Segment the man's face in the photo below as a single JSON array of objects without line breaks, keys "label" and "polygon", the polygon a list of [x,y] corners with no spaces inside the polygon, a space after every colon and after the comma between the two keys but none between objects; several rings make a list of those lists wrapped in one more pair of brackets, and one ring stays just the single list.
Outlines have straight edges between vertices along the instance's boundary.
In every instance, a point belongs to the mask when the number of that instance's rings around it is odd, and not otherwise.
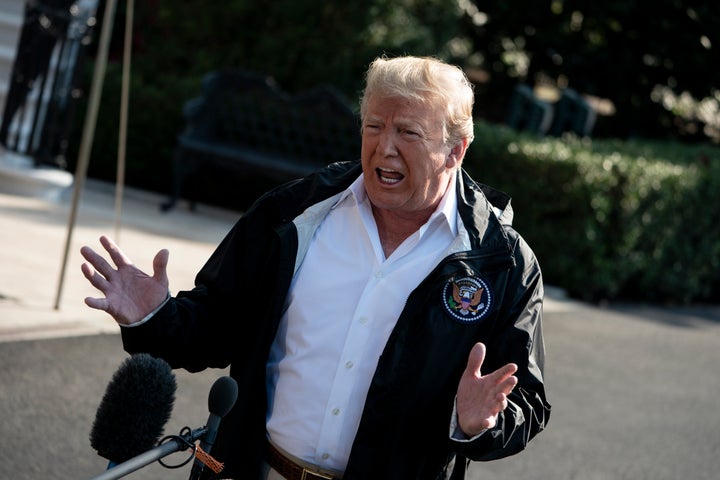
[{"label": "man's face", "polygon": [[416,218],[424,223],[436,208],[447,188],[454,169],[462,158],[464,146],[453,148],[445,143],[443,136],[444,109],[442,105],[414,103],[398,98],[370,97],[368,101],[366,114],[363,122],[361,159],[366,189],[374,208],[406,218]]}]

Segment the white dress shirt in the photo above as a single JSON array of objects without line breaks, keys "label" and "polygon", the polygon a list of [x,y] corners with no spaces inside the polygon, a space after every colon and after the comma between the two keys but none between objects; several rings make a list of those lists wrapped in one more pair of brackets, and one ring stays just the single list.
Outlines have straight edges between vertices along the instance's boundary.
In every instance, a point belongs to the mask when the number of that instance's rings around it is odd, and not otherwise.
[{"label": "white dress shirt", "polygon": [[361,175],[341,196],[317,230],[291,285],[284,314],[272,347],[267,369],[269,406],[267,428],[271,441],[294,456],[324,469],[344,471],[359,423],[369,386],[381,354],[410,293],[444,257],[457,234],[457,204],[454,180],[436,210],[425,225],[405,240],[389,257],[385,258]]}]

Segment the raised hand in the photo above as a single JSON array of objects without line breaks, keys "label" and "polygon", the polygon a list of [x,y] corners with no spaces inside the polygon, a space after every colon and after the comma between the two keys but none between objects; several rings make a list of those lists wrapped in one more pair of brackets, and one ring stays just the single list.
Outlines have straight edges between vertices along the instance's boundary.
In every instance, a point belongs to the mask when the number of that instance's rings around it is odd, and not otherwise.
[{"label": "raised hand", "polygon": [[484,430],[494,427],[497,421],[497,415],[507,407],[507,397],[513,389],[518,381],[514,374],[517,370],[517,365],[510,363],[487,375],[481,374],[481,368],[485,358],[486,351],[485,344],[477,343],[473,347],[470,353],[467,366],[460,380],[457,393],[457,409],[459,425],[462,431],[469,437],[475,436]]},{"label": "raised hand", "polygon": [[120,324],[129,325],[142,319],[160,305],[167,298],[169,284],[167,273],[167,267],[169,252],[164,248],[155,255],[153,262],[153,275],[149,276],[134,265],[110,238],[102,235],[100,242],[114,264],[115,268],[103,257],[87,246],[82,247],[80,251],[87,262],[82,264],[81,269],[84,275],[94,287],[104,294],[104,298],[86,297],[85,302],[89,307],[107,312]]}]

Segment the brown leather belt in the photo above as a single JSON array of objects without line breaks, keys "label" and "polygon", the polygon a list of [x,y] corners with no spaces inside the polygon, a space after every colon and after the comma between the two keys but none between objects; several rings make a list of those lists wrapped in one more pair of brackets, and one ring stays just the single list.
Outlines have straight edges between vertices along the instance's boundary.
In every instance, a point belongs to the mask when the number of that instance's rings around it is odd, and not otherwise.
[{"label": "brown leather belt", "polygon": [[268,444],[267,462],[271,467],[288,480],[338,480],[330,475],[322,473],[316,470],[309,469],[297,464],[285,456],[275,447],[271,444]]}]

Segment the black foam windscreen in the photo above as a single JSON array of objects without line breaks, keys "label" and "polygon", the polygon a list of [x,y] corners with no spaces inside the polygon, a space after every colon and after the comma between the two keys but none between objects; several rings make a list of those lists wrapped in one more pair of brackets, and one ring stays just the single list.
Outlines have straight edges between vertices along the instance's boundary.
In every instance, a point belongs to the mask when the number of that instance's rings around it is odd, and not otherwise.
[{"label": "black foam windscreen", "polygon": [[90,435],[90,443],[99,455],[115,463],[121,463],[155,447],[172,412],[177,384],[171,368],[164,360],[156,358],[148,354],[141,353],[132,355],[123,362],[113,376],[99,405]]},{"label": "black foam windscreen", "polygon": [[238,386],[235,380],[228,376],[224,376],[217,379],[212,386],[208,398],[208,408],[210,413],[218,416],[223,417],[231,410],[235,403],[238,395]]}]

